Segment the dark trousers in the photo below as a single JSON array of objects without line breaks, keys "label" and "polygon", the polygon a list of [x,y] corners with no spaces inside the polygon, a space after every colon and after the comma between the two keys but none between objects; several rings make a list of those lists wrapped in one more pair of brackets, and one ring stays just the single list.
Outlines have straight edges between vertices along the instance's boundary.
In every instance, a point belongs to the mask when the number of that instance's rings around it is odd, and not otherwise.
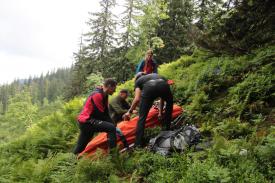
[{"label": "dark trousers", "polygon": [[82,152],[90,141],[94,134],[94,132],[107,132],[108,141],[110,149],[116,147],[116,129],[115,125],[110,122],[103,121],[99,120],[95,120],[93,119],[92,121],[88,121],[84,123],[78,123],[79,125],[80,130],[80,134],[78,139],[77,144],[73,152],[74,154],[78,154]]},{"label": "dark trousers", "polygon": [[140,105],[139,112],[139,119],[137,125],[136,135],[135,146],[141,146],[144,133],[145,122],[150,109],[155,99],[159,97],[163,99],[166,103],[165,114],[164,118],[162,121],[162,129],[165,130],[170,130],[171,121],[173,108],[173,96],[170,89],[169,85],[166,83],[157,83],[157,82],[148,85],[144,87],[142,92]]},{"label": "dark trousers", "polygon": [[120,138],[120,139],[122,142],[125,148],[129,148],[129,146],[126,138],[122,132],[119,128],[116,128],[116,133]]}]

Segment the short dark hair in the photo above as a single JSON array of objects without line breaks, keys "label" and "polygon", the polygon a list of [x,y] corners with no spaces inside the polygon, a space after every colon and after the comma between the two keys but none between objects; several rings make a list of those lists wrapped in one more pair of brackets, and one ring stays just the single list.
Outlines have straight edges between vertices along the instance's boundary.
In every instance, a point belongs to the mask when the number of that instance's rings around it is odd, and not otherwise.
[{"label": "short dark hair", "polygon": [[126,89],[122,89],[121,88],[120,93],[124,93],[128,94],[130,92]]},{"label": "short dark hair", "polygon": [[107,78],[108,79],[105,79],[103,84],[105,87],[112,86],[110,87],[115,87],[117,84],[116,80],[115,80],[112,78]]}]

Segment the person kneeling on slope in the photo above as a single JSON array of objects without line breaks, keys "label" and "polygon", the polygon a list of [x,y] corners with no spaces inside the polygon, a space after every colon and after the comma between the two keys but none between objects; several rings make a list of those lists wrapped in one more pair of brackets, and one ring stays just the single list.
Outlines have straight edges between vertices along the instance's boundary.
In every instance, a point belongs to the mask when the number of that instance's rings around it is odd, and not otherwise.
[{"label": "person kneeling on slope", "polygon": [[94,132],[106,132],[108,137],[109,148],[112,149],[116,147],[116,128],[111,119],[109,115],[108,108],[108,95],[112,95],[115,91],[117,83],[114,79],[109,78],[105,80],[102,87],[97,87],[90,95],[87,99],[81,112],[78,117],[78,123],[80,131],[80,134],[78,139],[77,144],[73,152],[74,154],[78,154],[82,152],[93,136]]}]

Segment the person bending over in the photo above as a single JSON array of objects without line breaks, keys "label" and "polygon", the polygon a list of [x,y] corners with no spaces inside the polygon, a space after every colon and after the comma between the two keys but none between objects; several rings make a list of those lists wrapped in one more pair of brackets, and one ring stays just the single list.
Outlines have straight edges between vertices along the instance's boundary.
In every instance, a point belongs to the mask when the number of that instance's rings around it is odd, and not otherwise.
[{"label": "person bending over", "polygon": [[[135,78],[135,96],[130,108],[127,113],[123,114],[125,118],[129,118],[131,113],[135,109],[140,101],[139,110],[139,119],[137,125],[136,132],[135,147],[140,147],[142,144],[142,139],[144,135],[144,131],[145,123],[148,113],[155,99],[160,98],[160,107],[158,115],[159,119],[163,119],[162,122],[162,130],[170,130],[170,126],[171,122],[173,106],[173,96],[166,78],[154,73],[152,74],[144,75],[144,73],[138,73]],[[163,114],[163,110],[164,100],[166,104],[165,114]]]}]

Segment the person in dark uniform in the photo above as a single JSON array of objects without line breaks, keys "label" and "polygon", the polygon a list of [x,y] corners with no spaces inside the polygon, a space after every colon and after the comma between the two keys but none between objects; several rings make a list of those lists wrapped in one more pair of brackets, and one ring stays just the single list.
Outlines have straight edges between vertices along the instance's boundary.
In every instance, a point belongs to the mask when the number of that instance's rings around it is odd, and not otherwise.
[{"label": "person in dark uniform", "polygon": [[[144,128],[146,119],[149,111],[155,99],[160,98],[160,104],[158,117],[162,122],[162,129],[170,130],[170,126],[171,122],[173,106],[173,96],[166,78],[163,77],[155,73],[146,75],[143,73],[138,73],[135,78],[135,97],[128,112],[124,114],[124,118],[129,118],[132,112],[140,101],[139,110],[139,119],[137,125],[135,145],[136,147],[140,147],[142,144],[142,139],[144,135]],[[163,113],[163,107],[165,101],[166,103],[165,116]]]},{"label": "person in dark uniform", "polygon": [[108,95],[112,95],[116,88],[117,82],[110,78],[104,81],[103,86],[95,89],[87,99],[81,112],[78,117],[78,124],[80,129],[80,133],[77,144],[73,152],[74,154],[78,154],[82,152],[93,136],[94,132],[106,132],[108,135],[108,140],[110,149],[114,149],[116,146],[116,128],[111,119],[109,115],[108,106]]}]

